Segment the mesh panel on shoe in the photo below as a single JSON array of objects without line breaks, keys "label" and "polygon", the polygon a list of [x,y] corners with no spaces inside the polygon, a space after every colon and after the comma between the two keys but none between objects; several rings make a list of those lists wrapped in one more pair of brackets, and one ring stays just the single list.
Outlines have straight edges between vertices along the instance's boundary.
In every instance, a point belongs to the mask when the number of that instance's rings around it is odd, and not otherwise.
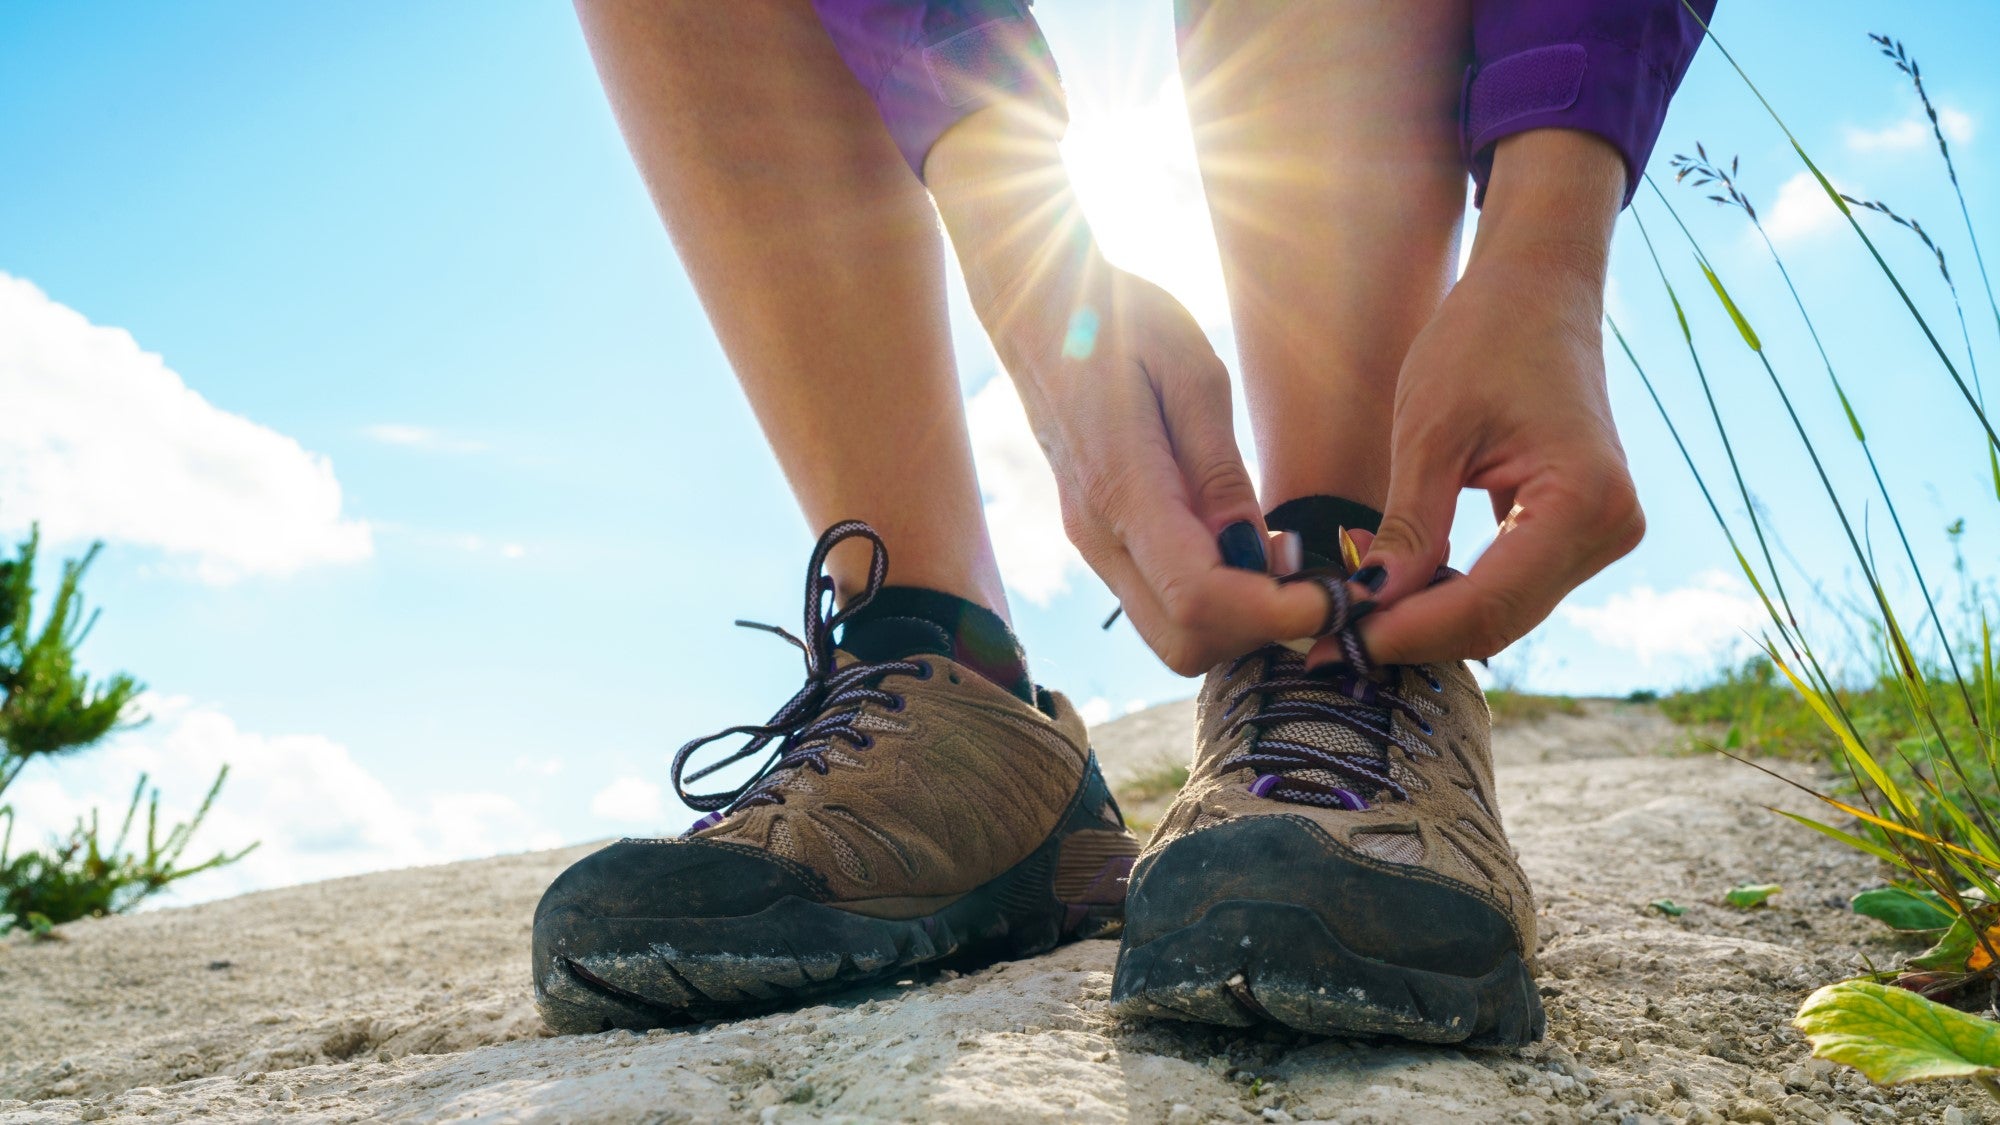
[{"label": "mesh panel on shoe", "polygon": [[[1395,768],[1386,760],[1383,747],[1359,732],[1336,722],[1295,720],[1259,727],[1261,739],[1296,742],[1335,754],[1364,756],[1382,759],[1385,767]],[[1385,709],[1364,704],[1330,687],[1323,691],[1288,691],[1286,698],[1315,702],[1362,711],[1384,730],[1390,726],[1390,713]],[[1353,778],[1329,770],[1308,769],[1292,771],[1291,776],[1330,787],[1355,787]]]},{"label": "mesh panel on shoe", "polygon": [[835,854],[836,861],[844,874],[858,882],[868,883],[873,881],[868,867],[852,844],[828,825],[822,824],[818,826],[824,840]]},{"label": "mesh panel on shoe", "polygon": [[1405,864],[1422,863],[1426,853],[1422,838],[1416,831],[1386,831],[1372,830],[1353,832],[1349,838],[1350,843],[1357,849],[1390,862]]},{"label": "mesh panel on shoe", "polygon": [[790,858],[797,858],[797,851],[794,836],[788,821],[782,818],[773,818],[769,830],[768,845],[772,851]]},{"label": "mesh panel on shoe", "polygon": [[860,818],[843,806],[822,806],[821,812],[850,824],[872,838],[885,849],[897,856],[906,869],[911,869],[912,865],[906,852],[894,839]]},{"label": "mesh panel on shoe", "polygon": [[1444,834],[1443,838],[1448,848],[1465,869],[1485,876],[1490,879],[1491,875],[1486,866],[1477,860],[1462,846],[1454,838]]}]

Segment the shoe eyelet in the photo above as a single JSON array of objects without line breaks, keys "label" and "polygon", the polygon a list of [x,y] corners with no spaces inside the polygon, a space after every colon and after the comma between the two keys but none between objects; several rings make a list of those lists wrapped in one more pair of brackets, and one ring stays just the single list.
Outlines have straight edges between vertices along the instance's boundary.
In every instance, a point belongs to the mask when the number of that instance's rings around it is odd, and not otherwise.
[{"label": "shoe eyelet", "polygon": [[916,679],[926,681],[932,678],[934,671],[934,667],[929,662],[919,661],[915,664],[920,670],[915,676]]},{"label": "shoe eyelet", "polygon": [[865,732],[861,732],[860,741],[853,744],[855,750],[860,751],[871,749],[875,744],[875,740],[871,733]]},{"label": "shoe eyelet", "polygon": [[1433,725],[1427,720],[1418,719],[1419,728],[1423,734],[1430,735],[1434,733]]},{"label": "shoe eyelet", "polygon": [[886,709],[892,713],[899,713],[903,711],[906,705],[904,697],[900,696],[892,696],[893,702]]},{"label": "shoe eyelet", "polygon": [[1434,677],[1426,677],[1430,690],[1436,693],[1440,693],[1444,690],[1441,681]]},{"label": "shoe eyelet", "polygon": [[948,680],[952,685],[957,685],[962,682],[959,674],[955,670],[948,673]]}]

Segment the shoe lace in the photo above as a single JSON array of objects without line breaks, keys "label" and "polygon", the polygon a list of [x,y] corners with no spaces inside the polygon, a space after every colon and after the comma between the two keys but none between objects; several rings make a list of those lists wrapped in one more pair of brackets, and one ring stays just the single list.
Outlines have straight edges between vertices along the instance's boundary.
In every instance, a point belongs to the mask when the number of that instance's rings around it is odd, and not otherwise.
[{"label": "shoe lace", "polygon": [[[1253,662],[1263,662],[1259,673],[1239,684],[1225,700],[1225,739],[1248,727],[1255,731],[1239,750],[1221,763],[1223,771],[1249,767],[1259,772],[1249,789],[1254,795],[1285,802],[1357,811],[1370,807],[1364,792],[1406,801],[1410,794],[1388,757],[1389,747],[1399,747],[1408,755],[1438,756],[1432,747],[1399,734],[1392,716],[1402,712],[1424,736],[1434,732],[1428,717],[1402,693],[1405,680],[1396,667],[1378,668],[1368,655],[1357,628],[1374,603],[1351,600],[1344,573],[1314,569],[1287,576],[1283,581],[1310,581],[1326,591],[1330,600],[1328,617],[1318,636],[1333,638],[1343,655],[1341,662],[1307,670],[1303,654],[1276,643],[1236,658],[1223,673],[1232,679]],[[1412,667],[1433,692],[1442,692],[1442,683],[1427,667]],[[1358,749],[1340,748],[1357,742],[1343,732],[1359,735]],[[1440,568],[1439,581],[1451,573]],[[1254,697],[1256,707],[1242,707]]]},{"label": "shoe lace", "polygon": [[[851,662],[840,668],[835,657],[834,630],[874,599],[887,577],[887,551],[880,536],[865,522],[850,520],[831,525],[818,540],[809,563],[802,637],[776,626],[738,619],[735,624],[772,633],[799,648],[804,658],[806,680],[797,693],[764,723],[733,726],[684,744],[674,756],[670,773],[677,796],[690,807],[708,812],[688,830],[691,834],[712,826],[730,813],[761,804],[782,804],[785,800],[777,782],[786,772],[808,767],[823,775],[829,772],[828,754],[841,744],[858,751],[871,747],[874,738],[856,725],[870,703],[900,712],[904,698],[881,687],[884,677],[899,674],[928,680],[930,666],[912,661]],[[864,589],[837,612],[832,609],[835,584],[823,570],[828,553],[842,542],[859,536],[873,545],[870,569]],[[769,753],[767,761],[749,778],[734,788],[712,793],[692,793],[686,785],[760,753]],[[746,737],[746,742],[716,761],[683,776],[694,754],[706,745],[731,737]]]}]

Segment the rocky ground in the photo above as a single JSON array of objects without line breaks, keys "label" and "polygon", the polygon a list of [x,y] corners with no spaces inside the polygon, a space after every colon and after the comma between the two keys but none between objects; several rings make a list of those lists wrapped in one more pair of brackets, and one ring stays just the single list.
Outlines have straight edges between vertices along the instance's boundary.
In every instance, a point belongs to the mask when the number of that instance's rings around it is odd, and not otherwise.
[{"label": "rocky ground", "polygon": [[[65,927],[66,941],[0,944],[0,1125],[79,1120],[218,1120],[775,1121],[1398,1122],[1839,1122],[2000,1120],[1968,1085],[1885,1092],[1830,1064],[1811,1062],[1787,1019],[1809,989],[1898,951],[1891,936],[1846,911],[1846,898],[1880,876],[1872,863],[1774,817],[1762,805],[1807,809],[1811,799],[1724,758],[1676,751],[1686,736],[1644,705],[1595,703],[1498,732],[1499,787],[1508,825],[1540,897],[1548,1041],[1523,1053],[1481,1053],[1113,1020],[1107,1005],[1115,942],[1092,941],[969,975],[933,974],[783,1014],[671,1032],[550,1038],[541,1029],[527,989],[528,916],[543,885],[583,848],[365,876]],[[1188,746],[1189,707],[1171,704],[1100,727],[1098,749],[1138,820],[1150,820]],[[1768,907],[1744,912],[1721,905],[1722,891],[1745,880],[1784,885]],[[1687,907],[1674,919],[1646,906],[1663,897]]]}]

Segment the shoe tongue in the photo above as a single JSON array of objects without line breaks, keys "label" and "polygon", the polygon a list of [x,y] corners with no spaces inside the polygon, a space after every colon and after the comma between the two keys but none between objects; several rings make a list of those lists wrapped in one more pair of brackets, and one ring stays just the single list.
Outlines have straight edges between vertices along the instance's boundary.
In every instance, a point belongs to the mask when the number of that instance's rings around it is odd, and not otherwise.
[{"label": "shoe tongue", "polygon": [[866,663],[877,663],[920,654],[953,657],[954,648],[951,636],[941,626],[920,617],[882,616],[851,622],[843,627],[840,648]]}]

